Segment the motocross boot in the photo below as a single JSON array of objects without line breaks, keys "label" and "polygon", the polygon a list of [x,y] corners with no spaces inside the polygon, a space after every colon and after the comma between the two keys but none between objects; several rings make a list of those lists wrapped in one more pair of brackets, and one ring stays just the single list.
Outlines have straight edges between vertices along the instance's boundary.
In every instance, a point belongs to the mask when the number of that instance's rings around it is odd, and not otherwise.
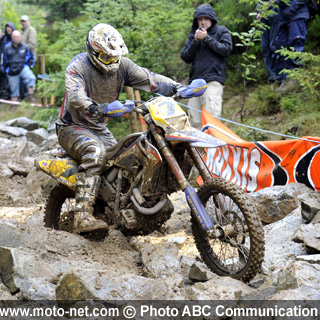
[{"label": "motocross boot", "polygon": [[76,205],[74,217],[73,233],[81,233],[94,231],[101,230],[108,230],[108,225],[104,221],[98,220],[93,216],[94,208],[95,201],[98,194],[99,187],[100,183],[100,176],[96,175],[91,176],[85,173],[77,173],[75,179],[75,191]]}]

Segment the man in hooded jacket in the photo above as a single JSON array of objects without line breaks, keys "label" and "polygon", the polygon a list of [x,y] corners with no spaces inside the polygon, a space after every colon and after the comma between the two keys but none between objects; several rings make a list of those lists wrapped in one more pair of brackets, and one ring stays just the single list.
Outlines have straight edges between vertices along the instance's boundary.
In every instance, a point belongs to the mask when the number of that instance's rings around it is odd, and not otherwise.
[{"label": "man in hooded jacket", "polygon": [[1,37],[0,48],[0,98],[2,99],[6,99],[6,100],[10,99],[10,90],[7,77],[6,76],[4,68],[4,48],[11,43],[12,43],[12,37],[11,39],[12,32],[16,30],[14,23],[10,22],[8,22],[5,26],[5,32],[3,36]]},{"label": "man in hooded jacket", "polygon": [[214,116],[221,116],[222,104],[222,98],[225,80],[225,70],[226,60],[232,50],[232,39],[229,30],[223,26],[217,25],[217,18],[215,13],[210,4],[203,4],[198,6],[194,14],[192,27],[187,40],[181,52],[181,58],[187,63],[191,63],[189,78],[189,84],[193,80],[199,78],[206,80],[208,87],[205,93],[200,97],[193,98],[189,100],[188,105],[190,107],[189,112],[190,124],[197,129],[201,130],[201,110],[203,107]]}]

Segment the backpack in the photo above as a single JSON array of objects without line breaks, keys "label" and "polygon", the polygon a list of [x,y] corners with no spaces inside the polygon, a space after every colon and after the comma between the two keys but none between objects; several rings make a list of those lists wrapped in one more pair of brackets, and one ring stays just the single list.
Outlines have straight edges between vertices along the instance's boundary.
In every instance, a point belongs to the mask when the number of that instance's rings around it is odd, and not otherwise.
[{"label": "backpack", "polygon": [[308,0],[307,2],[307,6],[309,10],[310,16],[311,17],[316,15],[320,13],[320,0]]}]

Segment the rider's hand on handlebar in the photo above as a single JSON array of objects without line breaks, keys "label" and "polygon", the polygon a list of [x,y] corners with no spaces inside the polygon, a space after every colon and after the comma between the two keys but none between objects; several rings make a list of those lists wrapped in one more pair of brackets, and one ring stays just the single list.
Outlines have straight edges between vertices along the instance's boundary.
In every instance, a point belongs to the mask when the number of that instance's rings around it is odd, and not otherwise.
[{"label": "rider's hand on handlebar", "polygon": [[126,113],[128,113],[132,111],[134,106],[134,102],[128,100],[123,104],[117,100],[110,103],[105,103],[98,105],[92,105],[88,108],[92,114],[95,114],[103,116],[118,118],[122,116]]}]

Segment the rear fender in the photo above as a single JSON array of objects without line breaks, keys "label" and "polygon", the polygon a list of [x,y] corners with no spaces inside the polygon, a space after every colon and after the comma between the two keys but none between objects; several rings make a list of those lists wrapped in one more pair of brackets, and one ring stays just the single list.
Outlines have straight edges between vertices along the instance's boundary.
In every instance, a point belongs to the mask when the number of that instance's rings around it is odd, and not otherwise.
[{"label": "rear fender", "polygon": [[41,160],[35,162],[35,166],[40,170],[44,172],[59,182],[65,185],[73,190],[75,189],[75,175],[78,171],[78,167],[79,167],[78,163],[71,159],[61,159],[57,160]]}]

